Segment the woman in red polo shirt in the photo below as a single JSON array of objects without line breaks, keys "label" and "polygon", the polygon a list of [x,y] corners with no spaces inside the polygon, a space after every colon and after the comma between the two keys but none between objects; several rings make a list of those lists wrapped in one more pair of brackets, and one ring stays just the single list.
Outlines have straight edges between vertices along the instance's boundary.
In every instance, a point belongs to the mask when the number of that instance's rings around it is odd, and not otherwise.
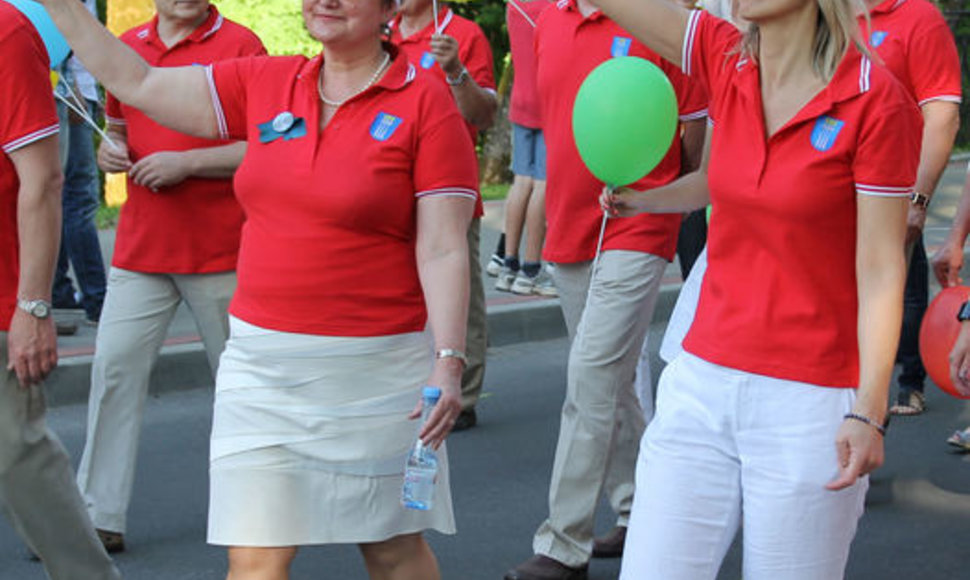
[{"label": "woman in red polo shirt", "polygon": [[626,216],[641,211],[681,211],[712,202],[708,271],[702,285],[697,315],[684,343],[685,351],[666,368],[659,387],[656,416],[642,439],[636,495],[621,578],[670,580],[716,578],[721,561],[743,519],[745,580],[842,578],[867,487],[867,474],[881,464],[888,388],[900,328],[904,267],[903,245],[908,197],[914,185],[919,153],[919,115],[915,105],[889,73],[871,62],[860,40],[852,0],[779,0],[775,2],[739,2],[740,16],[751,23],[744,33],[725,21],[660,0],[594,0],[607,14],[709,89],[712,130],[707,174],[649,194],[625,191],[603,200],[608,209]]},{"label": "woman in red polo shirt", "polygon": [[[220,62],[209,67],[151,68],[114,40],[71,0],[47,0],[45,4],[81,59],[115,96],[175,130],[210,138],[247,139],[248,150],[235,178],[235,192],[246,214],[238,265],[238,287],[231,306],[231,335],[219,366],[211,443],[209,542],[229,546],[230,578],[285,578],[298,545],[357,542],[373,578],[439,578],[436,561],[420,532],[427,528],[454,533],[444,440],[458,415],[469,276],[465,235],[478,195],[473,145],[447,87],[419,71],[380,36],[393,11],[393,0],[303,1],[307,30],[323,44],[318,57],[259,57]],[[423,384],[439,385],[444,393],[420,436],[439,450],[440,467],[433,510],[407,510],[399,502],[406,454],[417,432],[415,404]]]}]

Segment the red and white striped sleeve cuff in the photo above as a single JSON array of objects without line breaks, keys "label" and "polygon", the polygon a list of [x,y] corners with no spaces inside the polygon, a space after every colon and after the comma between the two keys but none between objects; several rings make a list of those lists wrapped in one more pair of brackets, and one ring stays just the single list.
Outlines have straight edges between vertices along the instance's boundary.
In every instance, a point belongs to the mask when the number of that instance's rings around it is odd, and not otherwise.
[{"label": "red and white striped sleeve cuff", "polygon": [[8,154],[42,139],[55,135],[59,132],[59,125],[55,124],[33,132],[18,138],[10,142],[0,145],[0,149]]},{"label": "red and white striped sleeve cuff", "polygon": [[423,191],[415,193],[415,197],[419,199],[423,198],[442,197],[456,197],[474,200],[478,199],[478,192],[472,189],[456,187],[447,187],[445,188],[441,188]]},{"label": "red and white striped sleeve cuff", "polygon": [[687,122],[697,120],[704,119],[708,117],[708,111],[706,108],[698,111],[693,112],[680,115],[678,119],[682,122]]},{"label": "red and white striped sleeve cuff", "polygon": [[937,101],[950,102],[958,104],[962,103],[962,95],[938,95],[936,96],[928,97],[923,99],[918,102],[919,106],[923,106],[925,104],[930,102]]},{"label": "red and white striped sleeve cuff", "polygon": [[205,72],[211,99],[216,117],[219,135],[223,139],[229,139],[229,133],[224,111],[222,105],[214,79],[212,65],[205,66]]},{"label": "red and white striped sleeve cuff", "polygon": [[692,60],[696,37],[698,23],[704,10],[693,10],[690,13],[685,32],[682,50],[681,63],[681,70],[688,76],[692,76]]},{"label": "red and white striped sleeve cuff", "polygon": [[880,186],[866,184],[855,183],[857,194],[879,197],[910,197],[913,192],[913,186],[905,187]]}]

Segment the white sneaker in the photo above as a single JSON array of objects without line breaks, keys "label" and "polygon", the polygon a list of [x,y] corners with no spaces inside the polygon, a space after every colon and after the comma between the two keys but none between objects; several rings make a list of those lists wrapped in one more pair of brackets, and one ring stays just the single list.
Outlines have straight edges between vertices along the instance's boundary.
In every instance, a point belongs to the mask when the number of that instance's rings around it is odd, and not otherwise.
[{"label": "white sneaker", "polygon": [[537,295],[549,297],[558,297],[558,292],[549,273],[543,269],[534,277],[529,277],[521,271],[516,276],[511,286],[511,292],[521,295]]},{"label": "white sneaker", "polygon": [[504,266],[504,259],[496,254],[493,253],[491,256],[489,261],[486,266],[486,274],[492,277],[497,277],[501,271]]},{"label": "white sneaker", "polygon": [[499,273],[498,273],[495,285],[495,289],[500,291],[507,292],[511,291],[514,281],[517,277],[516,272],[507,267],[503,266]]}]

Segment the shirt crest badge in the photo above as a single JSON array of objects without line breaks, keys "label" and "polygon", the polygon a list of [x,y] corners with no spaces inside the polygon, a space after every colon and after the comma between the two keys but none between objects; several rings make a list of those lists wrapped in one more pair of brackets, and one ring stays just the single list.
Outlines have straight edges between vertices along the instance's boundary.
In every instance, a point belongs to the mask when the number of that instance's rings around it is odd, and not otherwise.
[{"label": "shirt crest badge", "polygon": [[370,135],[376,140],[380,142],[387,141],[396,131],[402,122],[401,118],[396,116],[381,112],[376,117],[370,128]]},{"label": "shirt crest badge", "polygon": [[431,69],[434,65],[436,61],[433,55],[429,52],[424,52],[421,57],[420,62],[420,66],[424,69]]},{"label": "shirt crest badge", "polygon": [[823,115],[816,120],[811,136],[811,142],[813,147],[820,152],[826,152],[832,148],[845,124],[845,122],[826,115]]},{"label": "shirt crest badge", "polygon": [[611,56],[615,58],[628,56],[632,45],[632,39],[630,38],[616,36],[613,40],[611,51]]},{"label": "shirt crest badge", "polygon": [[873,31],[870,37],[870,46],[874,48],[878,48],[884,42],[887,37],[889,33],[886,31]]}]

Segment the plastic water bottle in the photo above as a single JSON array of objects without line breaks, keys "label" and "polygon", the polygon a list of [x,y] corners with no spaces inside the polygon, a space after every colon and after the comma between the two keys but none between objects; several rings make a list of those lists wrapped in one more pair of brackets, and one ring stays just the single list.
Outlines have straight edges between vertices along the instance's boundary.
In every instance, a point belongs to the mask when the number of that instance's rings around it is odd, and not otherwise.
[{"label": "plastic water bottle", "polygon": [[[402,504],[408,508],[427,511],[431,509],[433,504],[434,487],[438,466],[438,460],[435,452],[431,447],[425,445],[419,437],[409,452],[404,474],[404,482],[402,492]],[[427,386],[422,389],[422,426],[427,423],[429,417],[434,407],[440,398],[441,392],[440,388]]]}]

